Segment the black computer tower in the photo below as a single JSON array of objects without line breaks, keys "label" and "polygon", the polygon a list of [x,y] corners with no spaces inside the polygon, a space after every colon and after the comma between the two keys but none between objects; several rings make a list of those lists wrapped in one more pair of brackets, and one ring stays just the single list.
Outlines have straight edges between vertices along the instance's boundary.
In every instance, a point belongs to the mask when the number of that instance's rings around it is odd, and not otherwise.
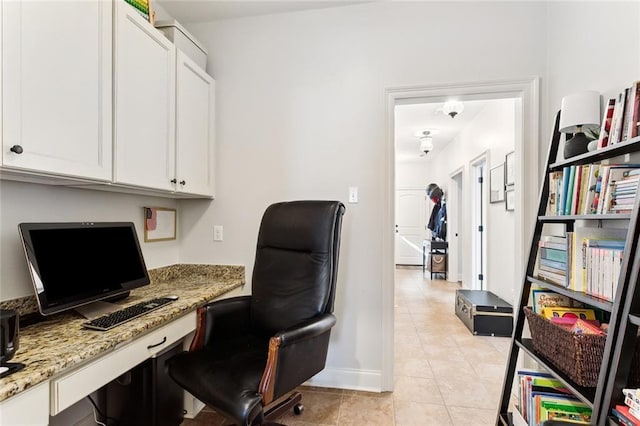
[{"label": "black computer tower", "polygon": [[179,426],[182,422],[184,417],[183,400],[183,390],[172,380],[168,374],[166,363],[169,358],[183,350],[180,342],[174,346],[152,358],[145,361],[108,384],[102,390],[101,405],[106,408],[103,413],[107,416],[107,425],[116,420],[118,426]]}]

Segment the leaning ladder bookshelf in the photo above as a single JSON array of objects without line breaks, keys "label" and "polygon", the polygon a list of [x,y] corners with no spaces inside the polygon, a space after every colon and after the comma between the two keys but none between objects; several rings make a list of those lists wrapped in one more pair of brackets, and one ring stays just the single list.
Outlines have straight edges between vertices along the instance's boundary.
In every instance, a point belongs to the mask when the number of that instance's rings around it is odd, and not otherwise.
[{"label": "leaning ladder bookshelf", "polygon": [[[540,191],[538,210],[519,302],[516,306],[516,321],[512,338],[496,425],[525,424],[518,413],[511,412],[510,404],[519,355],[521,351],[560,381],[579,399],[592,408],[592,424],[603,425],[617,425],[609,416],[612,407],[624,400],[622,389],[626,387],[636,346],[636,336],[640,322],[640,288],[638,284],[640,265],[640,252],[637,248],[640,232],[639,213],[640,195],[636,196],[631,214],[599,214],[546,216],[547,202],[549,195],[549,174],[568,166],[601,163],[613,158],[640,151],[640,137],[560,161],[555,161],[560,143],[559,123],[560,111],[556,116],[553,134],[549,148],[542,187]],[[532,340],[523,336],[525,322],[524,307],[529,305],[532,285],[544,287],[584,304],[610,313],[609,328],[605,344],[603,358],[596,387],[581,387],[558,369],[543,355],[534,351]],[[627,221],[627,231],[618,285],[612,302],[538,279],[535,274],[538,245],[545,224],[563,224],[566,232],[573,232],[576,221],[595,221],[600,225],[608,221]]]}]

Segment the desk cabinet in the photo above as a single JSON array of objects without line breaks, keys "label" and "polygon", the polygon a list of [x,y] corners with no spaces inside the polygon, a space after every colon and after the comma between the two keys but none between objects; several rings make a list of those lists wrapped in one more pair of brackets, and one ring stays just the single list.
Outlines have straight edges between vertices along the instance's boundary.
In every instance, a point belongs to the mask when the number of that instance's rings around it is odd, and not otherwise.
[{"label": "desk cabinet", "polygon": [[0,403],[0,425],[15,426],[26,426],[47,425],[49,421],[49,384],[45,382],[19,394],[12,398]]}]

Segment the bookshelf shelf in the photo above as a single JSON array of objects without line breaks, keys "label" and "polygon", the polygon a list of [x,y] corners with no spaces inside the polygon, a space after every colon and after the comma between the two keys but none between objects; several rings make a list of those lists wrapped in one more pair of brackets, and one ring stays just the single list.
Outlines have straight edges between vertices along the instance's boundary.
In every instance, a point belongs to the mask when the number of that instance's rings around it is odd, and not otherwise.
[{"label": "bookshelf shelf", "polygon": [[570,289],[533,277],[526,277],[530,282],[554,291],[554,292],[565,295],[573,299],[594,307],[610,312],[613,310],[613,303],[609,301],[583,293],[574,291]]},{"label": "bookshelf shelf", "polygon": [[593,214],[589,215],[568,215],[546,216],[539,216],[538,220],[545,223],[566,223],[573,222],[577,220],[628,220],[631,218],[631,214]]},{"label": "bookshelf shelf", "polygon": [[582,401],[591,406],[593,406],[595,395],[595,388],[589,388],[578,386],[564,374],[556,370],[552,363],[543,356],[534,351],[531,339],[523,339],[519,340],[516,340],[516,344],[533,359],[540,365],[560,381],[573,393]]},{"label": "bookshelf shelf", "polygon": [[[514,306],[515,324],[496,425],[514,426],[515,422],[510,403],[517,376],[519,353],[523,353],[558,380],[579,400],[592,407],[591,424],[601,426],[610,424],[611,407],[624,403],[623,387],[627,387],[640,323],[640,199],[635,196],[640,190],[640,182],[626,173],[609,174],[611,170],[624,167],[612,167],[616,157],[633,153],[640,153],[640,136],[605,148],[557,161],[561,136],[559,129],[560,111],[556,116],[540,194],[534,230],[519,300]],[[542,287],[581,303],[586,307],[602,310],[609,325],[601,363],[597,369],[597,386],[590,388],[579,386],[547,357],[555,357],[551,350],[547,355],[534,352],[532,339],[523,338],[526,320],[523,308],[532,304],[532,289],[536,287]],[[564,202],[564,211],[587,211],[587,205],[579,204],[586,191],[592,188],[594,176],[602,180],[601,188],[617,188],[611,192],[589,194],[594,197],[600,195],[599,206],[604,211],[615,211],[615,206],[630,205],[621,213],[596,214],[548,215],[555,210],[560,212]],[[575,271],[587,271],[572,278],[586,280],[579,283],[594,292],[612,297],[612,302],[536,277],[543,274],[558,281]],[[564,227],[564,235],[542,233],[545,224],[554,234],[559,226]],[[620,195],[620,203],[612,204],[616,195]],[[604,171],[600,177],[594,174],[594,170]],[[575,192],[580,195],[562,199],[563,195],[570,197]],[[586,188],[577,182],[589,182]],[[577,257],[585,249],[586,257]],[[610,263],[600,264],[606,259],[611,259]],[[612,182],[605,182],[610,174]],[[577,166],[590,165],[586,169]],[[634,200],[630,204],[624,198]]]},{"label": "bookshelf shelf", "polygon": [[550,164],[548,168],[551,171],[561,170],[564,166],[587,164],[596,162],[622,155],[640,151],[640,136],[623,142],[594,151],[583,154],[564,160]]}]

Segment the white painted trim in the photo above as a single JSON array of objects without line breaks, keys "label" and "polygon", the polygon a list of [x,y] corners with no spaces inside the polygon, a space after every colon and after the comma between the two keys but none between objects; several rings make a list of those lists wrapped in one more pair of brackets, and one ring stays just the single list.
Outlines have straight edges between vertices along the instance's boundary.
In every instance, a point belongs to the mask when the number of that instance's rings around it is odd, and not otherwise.
[{"label": "white painted trim", "polygon": [[[472,263],[470,279],[470,283],[465,283],[473,290],[489,290],[486,286],[489,280],[487,257],[488,253],[487,234],[486,230],[488,221],[487,210],[488,199],[487,194],[489,186],[489,174],[491,162],[490,151],[486,150],[471,160],[470,159],[469,166],[470,172],[468,178],[468,184],[471,194],[472,205],[468,206],[471,212],[472,227],[471,228],[471,241],[472,253],[477,254],[477,226],[482,225],[485,230],[482,234],[482,238],[481,242],[482,248],[482,264],[478,265],[478,260],[476,256],[472,256],[471,263]],[[475,180],[479,177],[475,169],[483,165],[483,171],[482,175],[483,183],[483,189],[482,194],[478,194],[478,182]],[[482,222],[480,222],[476,216],[477,212],[475,204],[478,200],[480,196]],[[478,278],[480,268],[482,271],[483,279],[481,284]]]},{"label": "white painted trim", "polygon": [[459,176],[463,191],[465,190],[464,177],[465,166],[460,166],[449,174],[450,181],[449,184],[449,191],[447,212],[448,216],[448,239],[449,244],[448,255],[448,265],[447,280],[450,282],[458,282],[463,280],[459,270],[460,242],[460,236],[461,232],[460,227],[462,220],[459,214],[463,209],[461,203],[463,198],[458,190],[456,179]]},{"label": "white painted trim", "polygon": [[381,351],[382,355],[382,391],[393,391],[394,337],[393,329],[394,313],[394,212],[395,172],[394,127],[394,108],[396,104],[413,103],[422,99],[431,102],[444,101],[447,96],[456,96],[462,100],[509,98],[521,99],[520,114],[516,113],[516,120],[521,120],[520,124],[515,127],[523,130],[516,135],[514,146],[516,153],[516,182],[521,182],[516,189],[515,234],[516,248],[514,269],[518,275],[514,282],[521,282],[519,274],[523,271],[525,246],[534,224],[539,181],[539,111],[540,107],[539,94],[540,78],[535,76],[516,79],[510,79],[490,81],[454,83],[437,83],[419,86],[389,88],[385,89],[385,142],[381,153],[384,159],[381,187],[383,189],[382,234],[382,285],[381,289],[382,307]]},{"label": "white painted trim", "polygon": [[382,378],[382,371],[370,370],[344,369],[327,367],[315,376],[305,383],[305,385],[332,388],[355,390],[374,392],[382,392],[381,384]]}]

